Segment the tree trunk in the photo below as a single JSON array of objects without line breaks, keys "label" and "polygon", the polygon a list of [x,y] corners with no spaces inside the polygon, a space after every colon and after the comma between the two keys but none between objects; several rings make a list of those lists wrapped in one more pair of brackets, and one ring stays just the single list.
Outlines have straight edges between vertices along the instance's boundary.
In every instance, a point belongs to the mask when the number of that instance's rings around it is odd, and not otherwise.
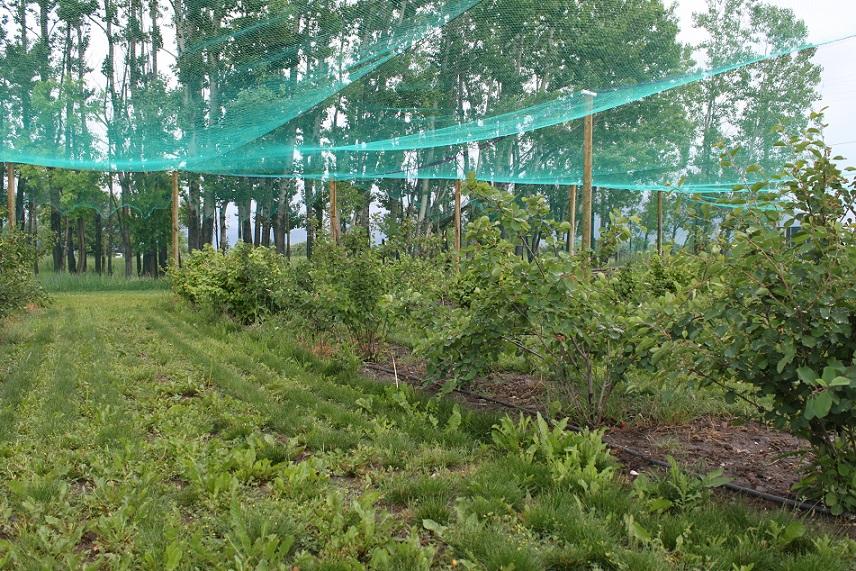
[{"label": "tree trunk", "polygon": [[149,249],[143,253],[142,270],[142,275],[149,277],[155,277],[155,256],[153,250]]},{"label": "tree trunk", "polygon": [[[29,212],[29,217],[30,233],[34,249],[38,252],[38,241],[37,237],[38,229],[38,221],[35,189],[30,191]],[[39,273],[39,256],[37,255],[34,260],[34,272],[37,276]]]},{"label": "tree trunk", "polygon": [[310,184],[304,184],[305,221],[306,237],[306,253],[307,259],[311,259],[313,252],[315,233],[315,227],[312,216],[312,206],[314,199],[315,182],[314,181]]},{"label": "tree trunk", "polygon": [[430,225],[430,221],[428,218],[428,214],[431,192],[430,180],[428,178],[424,178],[421,182],[420,204],[418,213],[417,224],[417,234],[423,234],[427,235]]},{"label": "tree trunk", "polygon": [[54,215],[56,215],[55,243],[53,249],[55,267],[55,271],[61,272],[66,271],[66,249],[64,245],[65,234],[63,230],[63,218],[58,209],[57,209],[52,206],[51,219],[52,229],[54,222]]},{"label": "tree trunk", "polygon": [[242,197],[239,200],[238,206],[241,231],[241,239],[246,243],[252,244],[253,239],[252,232],[252,227],[250,215],[251,203],[251,199]]},{"label": "tree trunk", "polygon": [[265,209],[264,216],[262,220],[261,240],[260,241],[262,246],[270,248],[271,242],[272,213],[272,203],[274,187],[271,180],[267,188],[262,201]]},{"label": "tree trunk", "polygon": [[188,218],[188,251],[191,252],[199,248],[201,244],[200,237],[200,184],[198,175],[191,174],[189,182],[189,190],[187,206]]},{"label": "tree trunk", "polygon": [[18,182],[16,192],[16,203],[15,207],[16,211],[17,227],[23,231],[25,227],[25,202],[24,197],[25,193],[26,181],[23,175],[19,173],[18,178]]},{"label": "tree trunk", "polygon": [[67,263],[69,272],[73,272],[76,271],[77,265],[75,258],[74,247],[72,236],[72,225],[70,220],[66,218],[65,244]]},{"label": "tree trunk", "polygon": [[220,250],[224,253],[227,249],[228,243],[228,239],[226,219],[226,214],[228,203],[224,202],[221,206],[219,213],[219,223],[220,237],[219,242]]},{"label": "tree trunk", "polygon": [[113,269],[112,265],[113,259],[113,231],[112,214],[108,216],[107,230],[107,241],[106,260],[107,274],[112,277],[113,274]]},{"label": "tree trunk", "polygon": [[84,273],[86,269],[87,256],[85,240],[85,222],[84,218],[81,214],[77,219],[78,249],[77,272],[79,274]]},{"label": "tree trunk", "polygon": [[286,215],[285,220],[285,233],[284,231],[286,245],[285,246],[285,252],[286,256],[289,261],[291,260],[291,243],[290,230],[291,232],[290,223],[290,216]]},{"label": "tree trunk", "polygon": [[95,213],[95,242],[94,246],[95,256],[95,270],[98,275],[103,274],[103,246],[102,223],[102,217],[100,213]]},{"label": "tree trunk", "polygon": [[[132,249],[130,235],[130,208],[124,205],[119,213],[119,224],[121,236],[125,271],[125,277],[130,278],[133,274],[133,259],[134,255]],[[130,197],[130,186],[131,182],[129,173],[121,173],[120,178],[121,194],[123,204],[127,204]]]},{"label": "tree trunk", "polygon": [[256,203],[256,208],[254,220],[253,237],[253,245],[257,248],[260,244],[262,221],[265,215],[264,212],[264,208],[262,202],[258,201]]},{"label": "tree trunk", "polygon": [[276,215],[272,217],[271,226],[273,234],[273,243],[277,253],[284,254],[284,230],[282,225],[284,221],[281,216],[280,209],[278,209]]},{"label": "tree trunk", "polygon": [[[200,247],[206,244],[213,244],[214,236],[214,223],[216,214],[214,193],[212,188],[206,188],[204,195],[201,232],[200,241]],[[210,184],[205,187],[212,187]]]},{"label": "tree trunk", "polygon": [[166,241],[162,241],[159,245],[158,254],[158,274],[162,275],[166,273],[169,263],[169,253]]},{"label": "tree trunk", "polygon": [[[316,199],[314,205],[314,213],[315,219],[314,224],[316,229],[323,229],[323,219],[325,207],[325,201],[323,200]],[[317,193],[315,197],[318,197]]]}]

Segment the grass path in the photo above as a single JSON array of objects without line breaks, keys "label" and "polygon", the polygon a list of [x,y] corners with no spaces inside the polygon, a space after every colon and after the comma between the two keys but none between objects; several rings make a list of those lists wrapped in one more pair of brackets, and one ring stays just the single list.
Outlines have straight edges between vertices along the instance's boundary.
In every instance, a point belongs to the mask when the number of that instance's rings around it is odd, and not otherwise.
[{"label": "grass path", "polygon": [[[785,513],[756,513],[737,505],[690,499],[683,508],[660,513],[610,473],[576,471],[567,478],[555,462],[492,444],[491,429],[498,418],[459,410],[449,403],[422,399],[409,390],[375,385],[305,352],[272,326],[243,330],[225,322],[203,320],[162,291],[57,294],[52,307],[5,321],[0,329],[0,568],[17,569],[208,569],[415,569],[444,568],[507,569],[848,569],[856,551],[850,541],[826,537]],[[565,471],[573,462],[562,451]]]}]

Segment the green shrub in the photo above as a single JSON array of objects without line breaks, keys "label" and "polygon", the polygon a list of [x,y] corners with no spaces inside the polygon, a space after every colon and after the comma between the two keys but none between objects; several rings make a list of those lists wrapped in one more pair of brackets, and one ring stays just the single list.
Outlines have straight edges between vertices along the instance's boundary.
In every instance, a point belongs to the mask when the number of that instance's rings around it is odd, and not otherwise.
[{"label": "green shrub", "polygon": [[561,238],[567,224],[550,222],[548,205],[542,196],[527,197],[522,204],[514,195],[471,181],[468,191],[480,201],[486,214],[468,225],[468,244],[459,273],[450,285],[452,307],[437,307],[428,315],[424,328],[428,333],[416,347],[428,362],[429,373],[436,378],[449,378],[465,383],[495,367],[501,355],[511,353],[524,358],[563,388],[583,421],[593,425],[601,424],[610,395],[633,369],[646,363],[650,346],[645,343],[651,316],[657,309],[641,303],[623,303],[616,286],[616,278],[591,274],[580,261],[567,255]]},{"label": "green shrub", "polygon": [[34,264],[36,252],[28,236],[21,232],[7,231],[0,235],[0,318],[20,309],[31,303],[39,304],[46,301],[46,296],[34,276]]},{"label": "green shrub", "polygon": [[634,494],[645,502],[646,506],[650,511],[660,513],[673,510],[678,511],[693,509],[703,504],[709,496],[709,490],[726,484],[729,480],[723,476],[723,470],[719,469],[701,477],[689,474],[682,470],[673,457],[668,457],[669,467],[664,475],[651,478],[642,473],[634,482]]},{"label": "green shrub", "polygon": [[343,237],[343,247],[327,242],[319,243],[309,269],[307,279],[303,282],[304,294],[302,309],[304,314],[317,327],[330,330],[340,325],[359,343],[361,354],[369,356],[374,355],[385,332],[388,322],[381,302],[389,287],[389,268],[376,251],[369,247],[366,237],[357,231]]},{"label": "green shrub", "polygon": [[[727,254],[711,259],[709,294],[690,305],[690,310],[677,322],[671,336],[692,355],[692,369],[703,378],[715,383],[731,378],[751,384],[754,395],[740,395],[749,400],[756,395],[766,397],[771,406],[761,407],[768,419],[810,441],[818,464],[800,488],[823,498],[835,513],[856,509],[856,312],[856,237],[852,223],[847,221],[856,208],[856,180],[848,180],[838,168],[829,148],[821,140],[819,127],[811,127],[802,138],[794,137],[786,142],[796,158],[780,177],[778,195],[785,211],[736,213],[728,222],[735,232]],[[781,219],[800,224],[799,234],[787,241],[778,225]],[[749,190],[762,191],[763,182]]]},{"label": "green shrub", "polygon": [[180,270],[170,269],[172,290],[192,303],[224,313],[244,323],[254,322],[266,315],[282,310],[288,302],[293,291],[293,276],[284,258],[270,248],[255,248],[248,244],[241,243],[223,255],[209,245],[191,254]]},{"label": "green shrub", "polygon": [[[344,236],[342,246],[323,241],[317,244],[312,261],[293,265],[272,249],[255,247],[241,243],[223,255],[208,246],[191,254],[180,270],[172,269],[170,273],[172,290],[193,304],[227,314],[243,323],[252,323],[272,314],[283,313],[288,320],[298,320],[303,329],[336,337],[339,332],[358,343],[360,354],[365,357],[374,355],[385,335],[391,319],[411,310],[405,304],[397,306],[386,301],[395,283],[398,291],[413,292],[420,280],[420,275],[431,275],[431,282],[438,284],[442,281],[429,272],[427,265],[406,256],[394,261],[385,261],[377,250],[369,247],[367,237],[357,231]],[[439,291],[439,285],[430,291]]]}]

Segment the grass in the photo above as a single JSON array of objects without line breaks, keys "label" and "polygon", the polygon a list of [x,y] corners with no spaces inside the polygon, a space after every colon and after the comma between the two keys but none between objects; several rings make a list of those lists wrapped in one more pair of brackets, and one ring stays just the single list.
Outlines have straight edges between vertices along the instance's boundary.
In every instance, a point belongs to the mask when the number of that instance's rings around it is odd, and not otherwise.
[{"label": "grass", "polygon": [[561,480],[547,463],[499,450],[490,437],[496,416],[459,410],[450,402],[424,399],[409,389],[380,386],[313,356],[282,333],[263,326],[244,330],[222,321],[201,319],[164,292],[80,291],[73,295],[57,294],[51,307],[5,321],[0,334],[0,568],[114,568],[179,569],[207,568],[394,569],[464,568],[485,569],[849,569],[856,552],[853,542],[832,537],[784,512],[758,512],[738,502],[704,499],[690,508],[661,513],[649,510],[620,478]]},{"label": "grass", "polygon": [[81,274],[46,272],[41,272],[38,277],[38,281],[48,293],[80,292],[136,291],[161,290],[169,289],[168,280],[137,277],[126,278],[122,275],[116,274],[110,275],[91,272]]}]

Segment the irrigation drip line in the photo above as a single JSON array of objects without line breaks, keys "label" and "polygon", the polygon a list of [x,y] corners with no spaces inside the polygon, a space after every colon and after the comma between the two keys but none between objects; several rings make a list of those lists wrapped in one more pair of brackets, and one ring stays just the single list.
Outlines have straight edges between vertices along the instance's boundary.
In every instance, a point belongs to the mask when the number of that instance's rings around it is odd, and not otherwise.
[{"label": "irrigation drip line", "polygon": [[[842,516],[837,516],[818,502],[808,502],[769,493],[732,483],[726,483],[719,488],[740,494],[764,500],[776,504],[814,513],[839,520]],[[524,413],[530,416],[536,416],[540,411],[463,389],[455,388],[452,392],[471,398],[478,399],[498,405],[508,409]],[[648,455],[640,451],[623,445],[606,443],[609,448],[637,458],[657,467],[668,468],[671,466],[666,462]],[[416,382],[424,387],[427,383],[425,379],[396,371],[372,362],[365,362],[363,366]],[[575,424],[568,424],[566,429],[576,432],[582,431],[582,427]],[[701,475],[692,471],[687,472],[699,477]],[[548,423],[555,424],[552,419],[546,418]]]}]

